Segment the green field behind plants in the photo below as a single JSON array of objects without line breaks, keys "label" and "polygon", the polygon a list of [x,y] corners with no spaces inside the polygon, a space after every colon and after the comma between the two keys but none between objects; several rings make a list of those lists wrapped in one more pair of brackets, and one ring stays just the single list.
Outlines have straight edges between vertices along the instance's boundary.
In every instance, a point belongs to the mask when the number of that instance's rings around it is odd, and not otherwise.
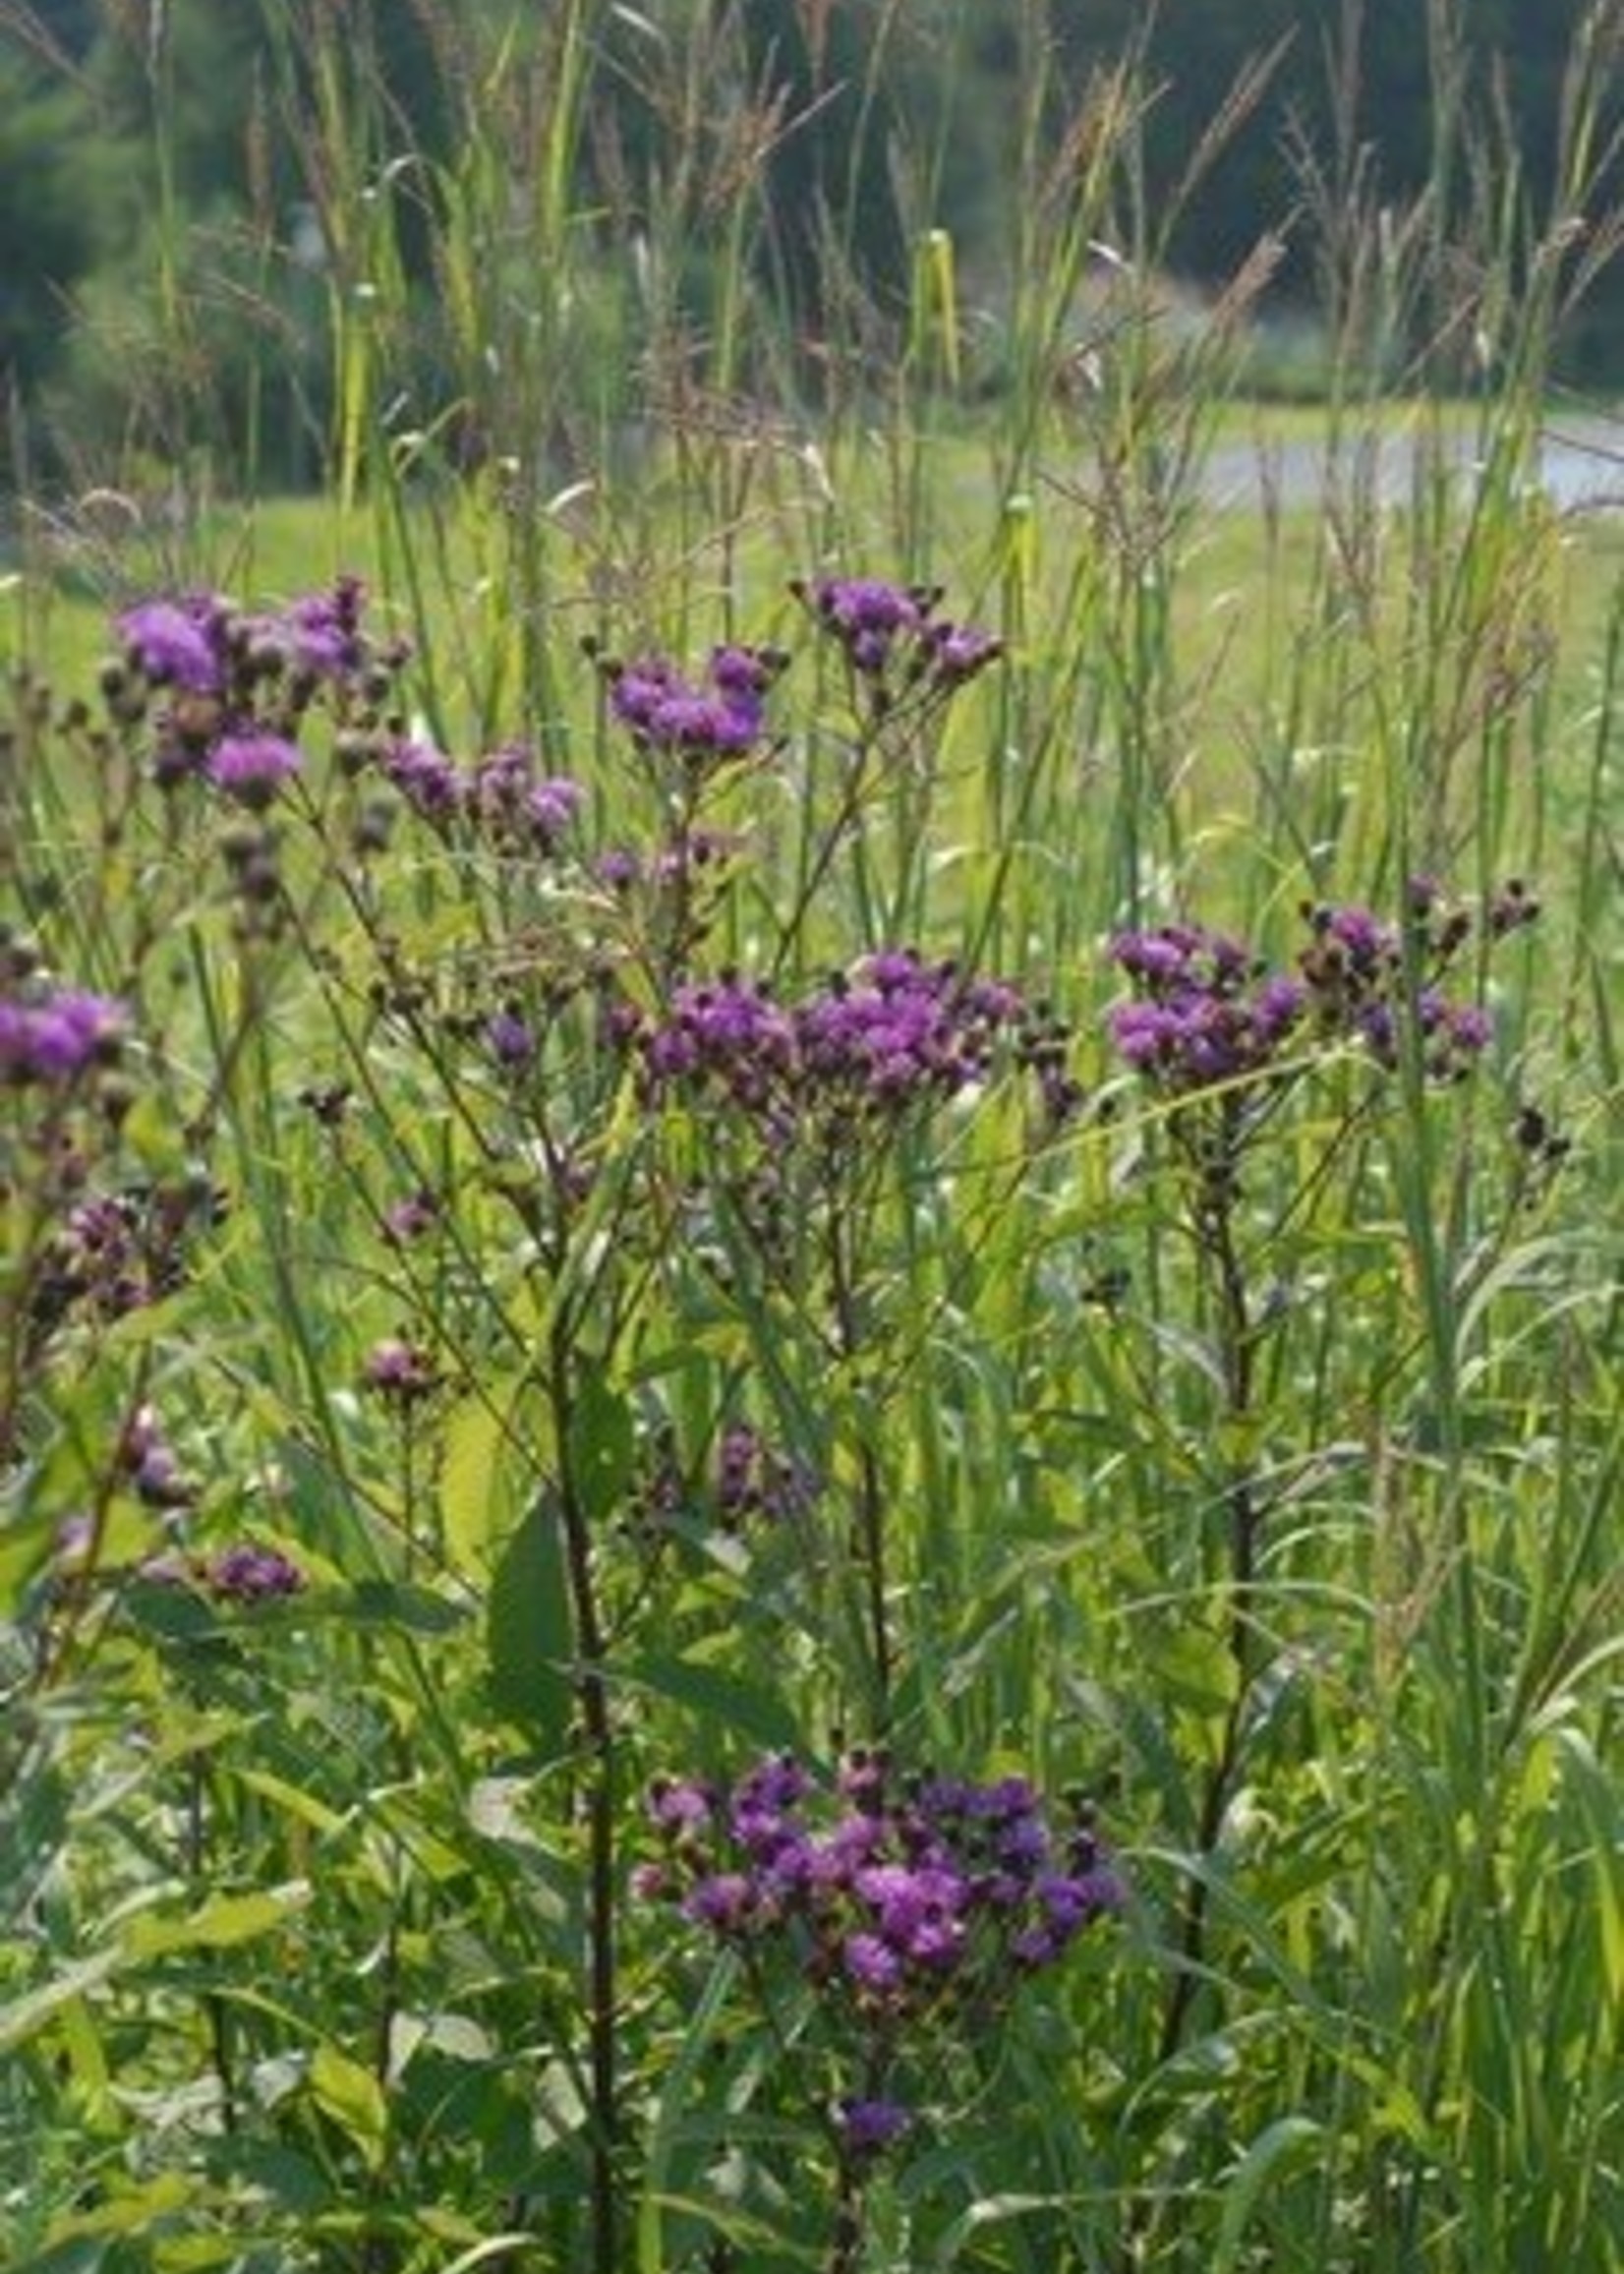
[{"label": "green field behind plants", "polygon": [[[761,146],[700,107],[672,129],[640,325],[602,394],[576,329],[591,267],[619,257],[567,162],[591,120],[594,9],[451,75],[471,138],[424,209],[453,356],[443,403],[420,402],[378,111],[311,18],[336,404],[320,491],[292,498],[149,450],[17,503],[0,613],[0,2258],[18,2274],[1421,2274],[1623,2268],[1624,941],[1624,590],[1605,424],[1586,425],[1595,491],[1557,488],[1542,452],[1578,416],[1551,377],[1583,210],[1597,235],[1591,47],[1571,80],[1558,211],[1473,174],[1444,131],[1425,196],[1329,246],[1326,400],[1289,412],[1246,401],[1232,317],[1174,325],[1138,183],[1132,75],[1094,83],[1059,132],[1036,92],[994,393],[969,383],[979,318],[941,235],[920,235],[904,306],[869,306],[829,239],[828,327],[814,358],[762,253]],[[713,258],[705,326],[682,299],[689,240]],[[701,40],[691,85],[736,87]]]}]

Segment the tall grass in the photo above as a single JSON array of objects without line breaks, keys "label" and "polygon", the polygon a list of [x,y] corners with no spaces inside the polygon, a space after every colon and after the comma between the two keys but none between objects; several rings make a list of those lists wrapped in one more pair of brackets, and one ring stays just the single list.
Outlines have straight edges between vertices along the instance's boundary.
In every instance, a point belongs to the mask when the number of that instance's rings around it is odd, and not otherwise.
[{"label": "tall grass", "polygon": [[[794,306],[770,159],[799,130],[740,11],[427,7],[452,128],[438,153],[403,146],[375,44],[386,26],[316,3],[278,19],[320,222],[337,425],[317,515],[233,521],[236,561],[172,528],[157,563],[112,545],[77,557],[121,605],[242,570],[267,600],[364,563],[376,645],[332,674],[234,684],[300,743],[304,770],[259,804],[174,759],[173,689],[127,658],[81,691],[27,566],[0,748],[0,2237],[18,2274],[486,2267],[1479,2270],[1622,2266],[1624,1849],[1617,1765],[1621,1412],[1618,973],[1620,661],[1606,551],[1537,478],[1551,345],[1576,273],[1574,215],[1591,210],[1616,14],[1600,9],[1574,50],[1557,209],[1529,211],[1510,152],[1479,133],[1450,11],[1433,10],[1434,176],[1411,212],[1375,211],[1352,140],[1305,164],[1303,226],[1322,236],[1336,380],[1307,496],[1214,513],[1203,473],[1277,249],[1262,246],[1209,321],[1183,328],[1160,275],[1171,216],[1147,211],[1136,138],[1149,93],[1133,57],[1087,87],[1058,82],[1042,9],[1020,8],[1022,182],[1010,215],[1010,287],[995,312],[931,231],[947,123],[915,119],[889,153],[918,249],[896,307],[857,268],[845,185],[824,185],[821,301]],[[1128,1894],[1059,1965],[994,1962],[903,2000],[791,1904],[728,1935],[647,1890],[682,1892],[716,1824],[672,1839],[646,1800],[789,1751],[819,1775],[884,1747],[906,1777],[1029,1778],[1059,1826],[1085,1799]],[[876,1107],[804,1075],[762,1093],[682,1057],[687,991],[757,984],[778,1014],[862,998],[864,957],[914,951],[941,990],[1008,980],[973,1080]],[[1178,923],[1212,927],[1319,993],[1287,1046],[1193,1083],[1134,1068],[1107,1015],[1131,992],[1131,946]],[[821,580],[947,586],[931,618],[983,624],[1002,644],[962,679],[853,658]],[[632,731],[639,666],[751,643],[764,721],[697,746]],[[119,1064],[30,1075],[19,1021],[62,986],[125,1006]],[[527,838],[496,783],[446,816],[421,787],[520,742],[526,795],[558,775],[579,787]],[[1343,965],[1324,967],[1330,910],[1381,921],[1378,1029],[1349,1021]],[[842,96],[877,115],[913,23],[872,8],[866,75]],[[1429,991],[1493,1014],[1443,1080]],[[855,2144],[841,2100],[899,2099],[910,2128],[882,2153]],[[1263,84],[1247,74],[1191,156],[1188,195]],[[996,395],[978,401],[977,339],[1001,325]]]}]

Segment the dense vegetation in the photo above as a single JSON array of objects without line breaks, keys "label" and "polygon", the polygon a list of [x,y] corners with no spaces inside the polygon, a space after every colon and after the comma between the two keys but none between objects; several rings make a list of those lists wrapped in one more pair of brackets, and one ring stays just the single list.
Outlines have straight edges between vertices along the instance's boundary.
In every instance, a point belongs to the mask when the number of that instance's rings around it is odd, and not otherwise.
[{"label": "dense vegetation", "polygon": [[[132,208],[92,286],[122,352],[90,386],[87,332],[38,383],[60,474],[20,515],[0,632],[0,2257],[12,2274],[1624,2274],[1624,1789],[1618,1777],[1624,1385],[1620,543],[1609,515],[1560,502],[1545,454],[1551,367],[1605,231],[1611,10],[1582,27],[1537,197],[1482,132],[1476,66],[1438,13],[1426,157],[1399,204],[1362,175],[1304,212],[1296,257],[1317,278],[1324,404],[1223,472],[1272,247],[1197,314],[1166,284],[1178,231],[1211,224],[1220,144],[1174,151],[1140,59],[1090,70],[1035,0],[1000,38],[915,49],[924,11],[784,10],[783,55],[866,89],[870,138],[787,131],[757,13],[613,8],[391,10],[387,65],[353,8],[62,11],[53,103],[128,110],[152,173],[108,174]],[[914,56],[1001,75],[1014,191],[979,167],[988,90],[948,104]]]},{"label": "dense vegetation", "polygon": [[[1337,232],[1435,202],[1448,225],[1484,203],[1512,268],[1558,219],[1575,229],[1569,268],[1597,270],[1556,343],[1569,375],[1606,382],[1620,360],[1621,292],[1610,272],[1610,155],[1595,165],[1582,208],[1570,204],[1578,0],[1251,0],[1146,12],[1129,0],[1064,0],[995,11],[955,0],[851,0],[836,8],[792,0],[514,11],[495,0],[400,0],[389,7],[181,0],[160,9],[93,0],[9,0],[0,24],[0,368],[27,415],[10,432],[35,471],[111,478],[131,447],[211,449],[220,474],[306,485],[319,478],[333,412],[330,289],[354,258],[353,234],[332,204],[342,177],[324,141],[340,109],[359,142],[346,158],[389,204],[405,274],[421,298],[416,386],[449,414],[448,360],[435,336],[434,240],[447,186],[461,168],[493,59],[517,39],[545,57],[564,38],[580,131],[557,157],[600,261],[577,320],[589,354],[624,337],[626,300],[644,288],[638,253],[671,230],[667,204],[710,194],[694,177],[697,127],[753,201],[749,257],[793,339],[796,387],[815,386],[861,307],[870,339],[894,338],[908,299],[912,247],[929,228],[951,233],[966,294],[995,327],[1007,313],[1006,262],[1028,136],[1063,166],[1066,129],[1087,85],[1131,62],[1143,114],[1137,173],[1113,216],[1113,242],[1210,301],[1267,245],[1251,383],[1320,394],[1333,365]],[[714,323],[723,249],[690,242],[666,289],[693,330]],[[1370,342],[1392,379],[1427,340],[1421,330]],[[1469,341],[1443,349],[1451,384],[1478,382]],[[535,108],[506,122],[521,145],[547,132]],[[635,376],[624,372],[606,412],[637,410]],[[1007,376],[990,348],[979,378],[996,394]],[[746,115],[759,149],[725,146]],[[1617,121],[1611,98],[1591,120],[1603,141]],[[325,30],[342,30],[330,70],[318,60]]]}]

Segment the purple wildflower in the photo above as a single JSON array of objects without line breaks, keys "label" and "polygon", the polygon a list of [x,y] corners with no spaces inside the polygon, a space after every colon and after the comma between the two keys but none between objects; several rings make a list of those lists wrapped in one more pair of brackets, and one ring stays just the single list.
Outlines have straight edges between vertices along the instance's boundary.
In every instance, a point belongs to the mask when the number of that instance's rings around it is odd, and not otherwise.
[{"label": "purple wildflower", "polygon": [[754,648],[733,644],[715,648],[710,659],[709,675],[719,694],[728,701],[745,702],[764,697],[788,661],[780,650]]},{"label": "purple wildflower", "polygon": [[[784,1967],[822,2002],[830,2029],[843,2033],[855,2073],[875,2083],[941,2020],[944,1998],[961,1999],[982,2014],[995,2012],[1036,1967],[1061,1957],[1086,1926],[1122,1905],[1121,1888],[1084,1816],[1065,1837],[1053,1835],[1027,1779],[1007,1777],[982,1785],[960,1778],[900,1776],[887,1751],[848,1754],[831,1786],[818,1782],[789,1755],[772,1755],[722,1790],[696,1780],[663,1780],[650,1793],[650,1810],[663,1835],[664,1856],[646,1887],[650,1898],[672,1901],[692,1926],[730,1944],[748,1933],[757,1968]],[[896,2136],[906,2119],[888,2102],[874,2102],[875,2115],[854,2114],[850,2145],[877,2148]]]},{"label": "purple wildflower", "polygon": [[390,1403],[405,1406],[424,1400],[439,1387],[441,1376],[431,1352],[403,1338],[389,1337],[374,1344],[363,1365],[364,1385]]},{"label": "purple wildflower", "polygon": [[963,981],[950,963],[928,967],[907,952],[888,951],[870,958],[850,977],[840,976],[787,1010],[778,1007],[749,981],[731,980],[678,989],[667,1021],[642,1035],[645,1062],[657,1082],[713,1080],[742,1106],[771,1116],[777,1129],[792,1111],[843,1120],[865,1110],[889,1113],[956,1094],[984,1078],[998,1034],[1019,1017],[1015,991],[988,981]]},{"label": "purple wildflower", "polygon": [[1445,1008],[1443,1021],[1448,1040],[1454,1051],[1475,1054],[1485,1049],[1492,1040],[1494,1029],[1492,1016],[1481,1006],[1461,1005]]},{"label": "purple wildflower", "polygon": [[0,1001],[0,1081],[18,1085],[33,1083],[62,1087],[95,1067],[110,1063],[126,1030],[127,1015],[123,1006],[111,999],[80,990],[63,989],[42,994],[32,1001]]},{"label": "purple wildflower", "polygon": [[563,777],[538,777],[534,752],[524,743],[508,743],[476,763],[464,796],[471,810],[500,848],[546,855],[554,851],[575,818],[583,793],[579,785]]},{"label": "purple wildflower", "polygon": [[797,581],[790,588],[823,631],[841,646],[852,670],[871,684],[880,700],[906,685],[921,685],[934,694],[946,694],[966,682],[1003,654],[1004,641],[982,629],[936,619],[933,613],[942,596],[939,589],[921,585],[905,586],[880,579],[826,577],[811,582]]},{"label": "purple wildflower", "polygon": [[363,582],[354,576],[341,576],[330,592],[315,594],[294,600],[282,616],[297,668],[322,678],[341,678],[359,671],[366,657],[360,622],[366,597]]},{"label": "purple wildflower", "polygon": [[903,1958],[888,1940],[871,1931],[847,1936],[842,1947],[841,1958],[846,1975],[861,1990],[882,1995],[894,1991],[900,1985],[903,1975]]},{"label": "purple wildflower", "polygon": [[283,737],[256,729],[228,733],[212,746],[203,764],[208,780],[226,794],[252,809],[261,809],[271,801],[283,785],[301,771],[303,761],[297,747]]},{"label": "purple wildflower", "polygon": [[762,1107],[794,1070],[794,1028],[790,1020],[751,981],[725,978],[713,983],[685,983],[674,992],[668,1021],[644,1037],[645,1062],[657,1081],[708,1077],[717,1079],[740,1104]]},{"label": "purple wildflower", "polygon": [[303,1570],[280,1550],[243,1543],[219,1552],[206,1563],[203,1576],[208,1590],[218,1598],[242,1603],[253,1603],[290,1597],[304,1590],[307,1583]]},{"label": "purple wildflower", "polygon": [[697,1881],[684,1899],[682,1909],[690,1919],[725,1936],[737,1934],[751,1923],[758,1909],[759,1899],[756,1887],[746,1875],[734,1872],[711,1875]]},{"label": "purple wildflower", "polygon": [[651,751],[674,754],[698,768],[747,754],[765,733],[765,693],[784,662],[776,651],[731,646],[715,649],[707,670],[708,687],[694,686],[668,658],[651,657],[630,664],[610,663],[603,667],[610,687],[609,708],[613,717],[628,729],[639,745]]},{"label": "purple wildflower", "polygon": [[534,1030],[522,1016],[510,1008],[502,1008],[485,1023],[485,1040],[493,1056],[503,1070],[515,1072],[527,1066],[535,1057],[537,1046]]},{"label": "purple wildflower", "polygon": [[610,847],[599,855],[593,870],[603,884],[617,893],[627,891],[640,882],[644,874],[644,863],[638,854],[628,847]]},{"label": "purple wildflower", "polygon": [[823,578],[809,587],[796,588],[819,621],[844,649],[854,669],[868,677],[884,675],[898,647],[924,627],[932,596],[924,588],[906,588],[877,579]]},{"label": "purple wildflower", "polygon": [[580,786],[567,778],[548,777],[535,783],[527,792],[523,802],[523,813],[538,849],[551,850],[569,828],[578,810],[583,795]]},{"label": "purple wildflower", "polygon": [[934,676],[945,685],[957,687],[987,668],[1005,652],[1005,642],[997,636],[976,627],[956,625],[944,622],[930,626],[926,634],[925,645]]},{"label": "purple wildflower", "polygon": [[392,1202],[383,1213],[382,1224],[383,1235],[393,1247],[407,1246],[427,1236],[435,1227],[440,1217],[440,1205],[435,1195],[427,1190],[418,1190]]},{"label": "purple wildflower", "polygon": [[1276,1060],[1306,1007],[1306,987],[1287,975],[1266,973],[1241,943],[1226,935],[1182,923],[1119,935],[1111,944],[1111,959],[1137,985],[1139,995],[1108,1013],[1108,1030],[1119,1053],[1129,1064],[1171,1091],[1187,1091],[1263,1072]]},{"label": "purple wildflower", "polygon": [[452,759],[431,744],[403,739],[392,746],[382,761],[383,774],[420,818],[441,829],[463,811],[469,796],[469,784]]},{"label": "purple wildflower", "polygon": [[198,694],[217,694],[225,687],[225,628],[228,618],[226,604],[214,596],[195,595],[178,601],[148,600],[129,609],[117,618],[116,629],[129,657],[150,683]]},{"label": "purple wildflower", "polygon": [[841,2146],[850,2158],[863,2159],[880,2154],[895,2144],[910,2128],[913,2120],[909,2111],[900,2104],[877,2098],[846,2098],[837,2108],[837,2125]]},{"label": "purple wildflower", "polygon": [[712,1823],[716,1806],[716,1794],[708,1785],[697,1780],[659,1778],[650,1788],[648,1805],[651,1819],[664,1832],[677,1837],[701,1829]]}]

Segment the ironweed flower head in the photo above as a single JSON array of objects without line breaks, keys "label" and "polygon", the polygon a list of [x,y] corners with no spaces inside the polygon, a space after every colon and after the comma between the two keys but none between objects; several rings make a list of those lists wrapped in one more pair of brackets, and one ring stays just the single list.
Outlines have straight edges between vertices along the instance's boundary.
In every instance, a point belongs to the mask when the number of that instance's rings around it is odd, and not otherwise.
[{"label": "ironweed flower head", "polygon": [[388,1337],[372,1346],[363,1366],[363,1384],[386,1402],[405,1409],[430,1397],[440,1385],[442,1377],[431,1352],[401,1337]]},{"label": "ironweed flower head", "polygon": [[194,594],[177,600],[149,599],[130,608],[116,619],[115,630],[130,662],[153,687],[170,687],[196,694],[213,695],[224,691],[227,673],[229,604],[216,595]]},{"label": "ironweed flower head", "polygon": [[582,800],[582,787],[567,778],[544,776],[538,772],[536,754],[526,743],[506,744],[476,762],[462,802],[497,849],[544,855],[554,852],[568,833]]},{"label": "ironweed flower head", "polygon": [[847,2097],[839,2102],[836,2112],[837,2128],[843,2151],[852,2162],[862,2162],[879,2155],[897,2143],[912,2126],[912,2114],[901,2104],[884,2099]]},{"label": "ironweed flower head", "polygon": [[[1492,1017],[1479,1005],[1453,999],[1441,984],[1477,927],[1469,909],[1449,906],[1437,879],[1411,879],[1403,924],[1384,922],[1363,905],[1309,905],[1303,910],[1311,938],[1298,960],[1316,1026],[1325,1039],[1359,1041],[1385,1070],[1400,1064],[1406,1031],[1415,1033],[1425,1073],[1435,1081],[1462,1079],[1492,1039]],[[1491,942],[1534,918],[1538,909],[1520,882],[1491,898],[1483,913],[1484,931]],[[1419,989],[1412,993],[1412,970],[1421,978]]]},{"label": "ironweed flower head", "polygon": [[1016,992],[999,982],[965,976],[951,962],[927,964],[908,951],[885,951],[863,960],[850,974],[838,974],[793,1005],[782,1006],[751,980],[729,977],[676,988],[665,1019],[638,1030],[645,1068],[656,1087],[711,1088],[759,1118],[767,1130],[781,1137],[805,1125],[898,1116],[913,1108],[954,1096],[986,1078],[1000,1037],[1018,1023],[1022,1008]]},{"label": "ironweed flower head", "polygon": [[499,1068],[510,1074],[519,1073],[534,1060],[538,1047],[536,1035],[531,1023],[515,1009],[508,1005],[494,1013],[485,1024],[485,1039],[492,1056]]},{"label": "ironweed flower head", "polygon": [[903,586],[881,579],[825,577],[791,582],[790,590],[808,611],[817,626],[841,649],[850,667],[883,702],[915,688],[938,696],[951,692],[982,671],[1004,652],[1004,642],[992,633],[939,619],[934,613],[943,596],[940,588],[921,585]]},{"label": "ironweed flower head", "polygon": [[43,1252],[29,1304],[34,1325],[47,1335],[76,1306],[106,1318],[125,1316],[176,1292],[187,1280],[187,1241],[198,1224],[215,1222],[225,1212],[225,1197],[208,1182],[188,1178],[172,1185],[139,1185],[123,1191],[88,1191],[69,1204]]},{"label": "ironweed flower head", "polygon": [[903,587],[877,579],[828,577],[792,588],[811,610],[816,619],[843,648],[855,670],[874,678],[885,674],[899,646],[907,644],[922,630],[937,596],[928,587]]},{"label": "ironweed flower head", "polygon": [[801,1059],[809,1080],[826,1094],[844,1092],[853,1104],[888,1110],[930,1096],[950,1096],[980,1080],[987,1073],[996,1036],[1018,1020],[1021,1006],[1016,992],[999,982],[964,977],[951,962],[928,966],[909,952],[888,951],[867,958],[850,979],[839,978],[801,1007],[797,1021]]},{"label": "ironweed flower head", "polygon": [[719,1516],[725,1527],[735,1527],[753,1515],[779,1520],[807,1505],[814,1495],[815,1484],[804,1467],[776,1449],[749,1424],[733,1421],[721,1431],[716,1452],[715,1496]]},{"label": "ironweed flower head", "polygon": [[725,976],[714,982],[686,982],[675,989],[666,1020],[643,1033],[644,1064],[658,1086],[681,1082],[716,1085],[748,1110],[761,1111],[792,1084],[796,1069],[796,1039],[793,1020],[751,980]]},{"label": "ironweed flower head", "polygon": [[1136,985],[1136,998],[1111,1010],[1108,1028],[1121,1057],[1159,1086],[1177,1094],[1264,1072],[1281,1057],[1305,1007],[1307,991],[1296,980],[1267,973],[1238,941],[1193,925],[1178,924],[1120,934],[1111,945],[1111,958]]},{"label": "ironweed flower head", "polygon": [[203,1566],[203,1579],[209,1592],[220,1600],[249,1604],[289,1598],[303,1591],[307,1584],[304,1570],[280,1550],[242,1542],[213,1555]]},{"label": "ironweed flower head", "polygon": [[340,576],[331,591],[297,598],[276,621],[276,627],[287,640],[296,668],[321,678],[338,679],[359,672],[370,658],[360,625],[366,596],[363,581],[352,575]]},{"label": "ironweed flower head", "polygon": [[147,598],[122,612],[113,625],[126,663],[151,686],[179,696],[215,697],[240,726],[266,701],[301,711],[322,687],[341,708],[375,705],[406,657],[402,644],[378,645],[363,627],[366,592],[359,578],[342,575],[331,588],[299,596],[280,609],[250,612],[218,593]]},{"label": "ironweed flower head", "polygon": [[[788,1755],[770,1756],[727,1787],[697,1779],[660,1779],[649,1791],[649,1816],[663,1845],[660,1862],[640,1869],[636,1887],[720,1942],[749,1945],[756,1969],[776,1965],[799,1975],[819,1997],[860,2071],[870,2078],[944,2013],[947,1999],[996,2012],[1028,1974],[1059,1959],[1087,1926],[1122,1907],[1125,1890],[1085,1816],[1057,1829],[1024,1778],[980,1784],[965,1779],[902,1776],[884,1751],[849,1755],[831,1785]],[[908,2118],[901,2105],[867,2095],[843,2104],[850,2147],[877,2151],[899,2136]]]},{"label": "ironweed flower head", "polygon": [[[1388,1071],[1401,1064],[1407,1034],[1414,1035],[1426,1076],[1441,1082],[1462,1079],[1492,1039],[1492,1020],[1483,1007],[1452,998],[1442,982],[1477,927],[1469,910],[1448,906],[1436,879],[1416,878],[1409,887],[1403,918],[1390,921],[1363,904],[1307,904],[1301,910],[1309,935],[1292,972],[1272,971],[1249,949],[1229,937],[1185,923],[1118,935],[1110,957],[1133,983],[1134,995],[1108,1013],[1108,1030],[1122,1058],[1164,1090],[1180,1097],[1223,1082],[1283,1068],[1288,1051],[1300,1061],[1307,1050],[1358,1046]],[[1538,906],[1519,882],[1490,898],[1482,928],[1491,941],[1533,920]]]},{"label": "ironweed flower head", "polygon": [[298,748],[284,737],[260,730],[226,733],[211,747],[203,763],[203,771],[213,786],[253,811],[268,805],[286,782],[298,775],[304,763]]},{"label": "ironweed flower head", "polygon": [[35,986],[17,999],[0,998],[0,1083],[60,1089],[114,1063],[127,1029],[127,1010],[115,1000],[82,990]]},{"label": "ironweed flower head", "polygon": [[279,610],[250,613],[219,594],[145,599],[114,619],[122,657],[103,671],[102,689],[116,720],[129,727],[152,713],[151,779],[168,790],[201,777],[246,804],[263,806],[302,764],[295,742],[306,715],[319,704],[340,727],[343,750],[368,746],[377,731],[381,705],[407,651],[398,642],[380,646],[363,629],[364,588],[354,577],[341,577],[331,589],[298,597]]},{"label": "ironweed flower head", "polygon": [[732,645],[716,648],[708,662],[704,685],[692,682],[672,660],[656,655],[629,663],[599,658],[599,669],[609,687],[609,713],[645,751],[677,757],[689,770],[702,774],[719,764],[747,755],[764,739],[767,729],[765,696],[787,660],[777,650]]},{"label": "ironweed flower head", "polygon": [[428,742],[402,737],[386,743],[379,754],[380,771],[411,811],[443,838],[479,842],[497,853],[534,858],[555,856],[567,840],[583,799],[582,786],[569,779],[542,774],[534,748],[520,741],[506,743],[465,766]]},{"label": "ironweed flower head", "polygon": [[405,738],[391,745],[382,759],[382,773],[408,805],[421,819],[441,830],[465,810],[472,787],[455,762],[432,744]]}]

